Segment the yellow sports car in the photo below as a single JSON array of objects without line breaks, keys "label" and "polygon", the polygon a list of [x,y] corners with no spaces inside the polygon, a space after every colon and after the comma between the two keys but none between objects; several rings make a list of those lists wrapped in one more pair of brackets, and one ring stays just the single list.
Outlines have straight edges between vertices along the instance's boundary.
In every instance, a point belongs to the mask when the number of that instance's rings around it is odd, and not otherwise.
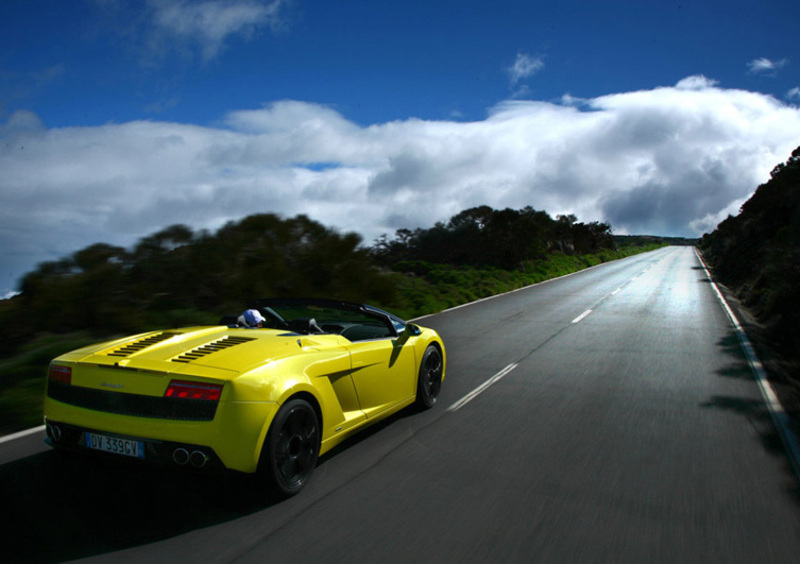
[{"label": "yellow sports car", "polygon": [[85,348],[54,358],[49,368],[44,410],[48,442],[56,448],[110,453],[121,456],[194,467],[221,468],[263,475],[267,484],[283,495],[295,495],[308,482],[318,457],[356,431],[411,404],[425,410],[436,403],[445,371],[445,347],[436,332],[407,322],[371,306],[328,300],[280,300],[262,300],[238,318],[224,318],[220,325],[150,332]]}]

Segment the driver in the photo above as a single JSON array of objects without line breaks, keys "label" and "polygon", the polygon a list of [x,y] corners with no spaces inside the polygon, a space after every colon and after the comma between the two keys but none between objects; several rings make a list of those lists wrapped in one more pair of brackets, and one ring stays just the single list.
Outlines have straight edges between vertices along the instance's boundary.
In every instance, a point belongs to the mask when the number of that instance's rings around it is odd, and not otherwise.
[{"label": "driver", "polygon": [[260,312],[256,309],[249,309],[243,312],[243,313],[238,319],[239,324],[249,328],[253,328],[262,327],[266,320]]}]

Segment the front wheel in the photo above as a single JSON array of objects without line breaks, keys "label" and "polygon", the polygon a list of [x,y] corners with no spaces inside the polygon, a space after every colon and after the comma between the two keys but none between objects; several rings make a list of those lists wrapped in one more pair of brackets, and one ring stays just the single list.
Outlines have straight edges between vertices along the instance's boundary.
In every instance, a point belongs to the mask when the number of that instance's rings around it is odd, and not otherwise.
[{"label": "front wheel", "polygon": [[438,399],[441,387],[443,368],[443,364],[441,352],[436,346],[430,345],[426,350],[423,356],[419,371],[416,404],[420,409],[428,409],[434,406]]},{"label": "front wheel", "polygon": [[265,475],[268,483],[277,494],[286,497],[295,495],[307,484],[316,465],[320,443],[320,426],[316,412],[308,402],[299,398],[288,401],[280,408],[271,425],[265,442],[260,471]]}]

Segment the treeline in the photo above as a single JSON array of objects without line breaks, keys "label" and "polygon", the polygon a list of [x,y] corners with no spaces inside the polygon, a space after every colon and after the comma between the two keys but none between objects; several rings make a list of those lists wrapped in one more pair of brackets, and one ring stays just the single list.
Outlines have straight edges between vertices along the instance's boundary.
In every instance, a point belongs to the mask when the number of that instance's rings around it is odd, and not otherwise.
[{"label": "treeline", "polygon": [[660,245],[679,246],[697,246],[700,240],[696,238],[678,237],[670,237],[643,235],[613,235],[613,241],[615,245],[619,247],[630,246],[642,246],[654,244]]},{"label": "treeline", "polygon": [[[94,244],[60,260],[43,263],[23,278],[20,295],[0,303],[0,355],[9,354],[38,333],[90,331],[98,335],[123,334],[157,327],[215,323],[222,314],[235,314],[253,298],[290,296],[331,297],[380,305],[402,312],[418,314],[419,297],[409,297],[409,284],[400,273],[416,270],[411,264],[424,264],[424,273],[430,273],[433,264],[456,268],[526,270],[534,260],[538,269],[553,256],[585,255],[613,247],[609,225],[598,223],[582,224],[573,215],[554,218],[533,208],[494,210],[484,205],[463,212],[429,229],[399,230],[394,238],[382,237],[371,247],[363,246],[360,235],[332,230],[302,215],[287,220],[273,214],[261,214],[230,222],[214,233],[196,232],[183,225],[174,225],[142,239],[131,250],[103,243]],[[439,267],[431,278],[437,284],[442,271]]]},{"label": "treeline", "polygon": [[361,237],[354,233],[341,234],[302,215],[287,220],[272,214],[260,214],[227,224],[215,233],[195,232],[183,225],[174,225],[143,239],[131,250],[102,243],[94,244],[62,260],[44,263],[22,279],[21,294],[0,305],[0,354],[6,353],[38,332],[65,332],[88,330],[100,334],[127,333],[156,327],[215,323],[223,313],[237,313],[250,300],[267,296],[336,296],[342,299],[367,300],[385,303],[391,300],[393,289],[391,281],[374,267],[369,251],[361,246]]},{"label": "treeline", "polygon": [[768,337],[780,354],[794,364],[792,369],[799,377],[800,355],[800,146],[793,151],[788,161],[775,167],[768,182],[758,187],[755,193],[742,207],[738,216],[729,216],[713,233],[704,235],[701,242],[701,248],[711,264],[718,279],[733,289],[746,305],[765,323]]},{"label": "treeline", "polygon": [[426,261],[431,263],[478,267],[493,267],[509,270],[518,269],[526,261],[544,258],[550,254],[582,255],[591,254],[614,247],[610,225],[596,222],[587,224],[579,223],[574,215],[563,215],[554,220],[545,212],[528,207],[518,210],[509,209],[495,210],[486,205],[465,210],[454,216],[446,223],[438,223],[430,229],[398,230],[393,238],[385,236],[378,240],[371,251],[378,265],[392,266],[407,261]]}]

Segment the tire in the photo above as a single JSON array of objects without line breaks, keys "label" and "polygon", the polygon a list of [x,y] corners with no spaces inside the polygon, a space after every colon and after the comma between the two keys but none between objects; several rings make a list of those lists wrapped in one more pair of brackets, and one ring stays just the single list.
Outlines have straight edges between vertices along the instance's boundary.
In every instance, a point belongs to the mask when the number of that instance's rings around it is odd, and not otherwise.
[{"label": "tire", "polygon": [[441,353],[437,347],[430,345],[426,350],[421,361],[420,366],[418,379],[416,403],[417,407],[422,410],[428,409],[432,407],[437,403],[441,387],[443,367],[442,357]]},{"label": "tire", "polygon": [[281,497],[288,497],[299,493],[308,482],[316,465],[320,444],[320,424],[315,410],[307,401],[298,398],[287,401],[279,410],[270,427],[262,454],[262,466],[259,471],[264,474],[268,486]]}]

